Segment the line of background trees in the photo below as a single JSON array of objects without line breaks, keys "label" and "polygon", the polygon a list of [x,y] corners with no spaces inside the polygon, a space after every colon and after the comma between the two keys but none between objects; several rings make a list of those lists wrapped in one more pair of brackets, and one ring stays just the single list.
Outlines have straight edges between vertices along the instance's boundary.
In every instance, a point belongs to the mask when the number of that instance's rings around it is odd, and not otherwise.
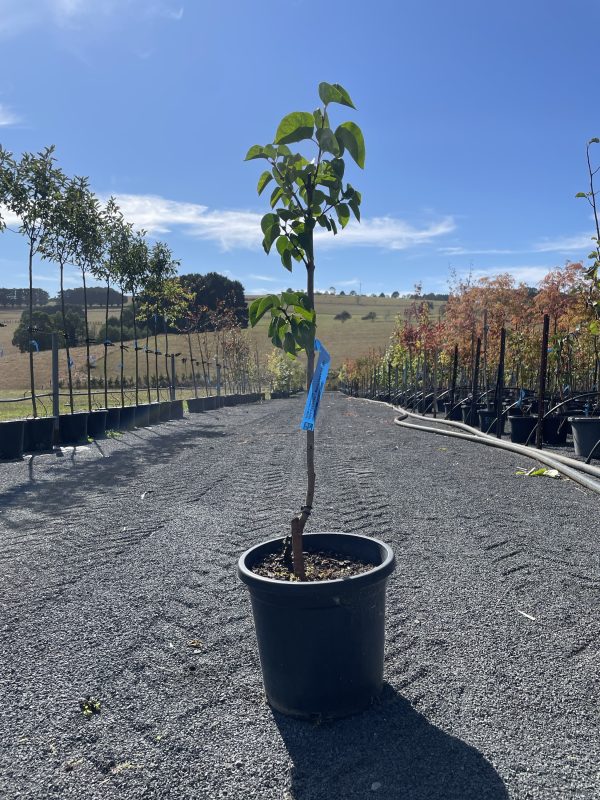
[{"label": "line of background trees", "polygon": [[[163,356],[168,376],[168,336],[171,331],[197,332],[219,324],[212,310],[225,302],[238,326],[248,324],[243,285],[216,274],[177,276],[178,264],[166,242],[148,242],[145,231],[136,229],[126,220],[113,196],[103,205],[92,191],[87,177],[69,176],[57,165],[53,145],[37,153],[23,153],[19,159],[0,145],[0,231],[7,227],[1,209],[6,209],[18,219],[18,232],[23,238],[28,260],[27,308],[15,344],[28,352],[33,417],[37,416],[34,354],[50,345],[52,333],[60,332],[60,343],[66,352],[70,406],[74,410],[71,348],[80,343],[85,344],[89,411],[92,411],[90,344],[104,344],[104,384],[106,392],[108,350],[118,344],[120,355],[121,400],[124,405],[124,351],[129,348],[124,342],[133,339],[135,355],[135,402],[139,402],[140,351],[145,355],[146,381],[150,400],[150,355],[154,356],[157,394],[158,390],[158,358]],[[38,304],[44,297],[33,285],[33,263],[36,258],[55,263],[60,287],[58,306],[41,310]],[[98,303],[98,289],[87,284],[102,283],[104,324],[97,338],[92,338],[87,308]],[[66,290],[64,286],[66,266],[75,267],[81,275],[82,287],[78,290]],[[157,338],[160,328],[167,339],[165,351],[159,351]],[[109,315],[116,296],[121,304],[119,317]],[[82,315],[66,301],[80,300]],[[153,334],[154,346],[149,346]]]}]

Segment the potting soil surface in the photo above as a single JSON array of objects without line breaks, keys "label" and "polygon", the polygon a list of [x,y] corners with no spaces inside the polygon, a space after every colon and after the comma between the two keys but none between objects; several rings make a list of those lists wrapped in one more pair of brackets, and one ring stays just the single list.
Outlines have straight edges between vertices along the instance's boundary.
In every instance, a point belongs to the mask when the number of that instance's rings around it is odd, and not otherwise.
[{"label": "potting soil surface", "polygon": [[100,441],[85,448],[0,464],[0,797],[4,800],[107,800],[222,798],[230,800],[473,800],[509,798],[600,798],[598,675],[600,659],[598,497],[565,480],[516,476],[516,470],[534,463],[513,454],[394,426],[391,408],[327,393],[322,402],[316,432],[317,494],[309,529],[357,532],[382,538],[394,547],[398,564],[388,588],[385,688],[380,701],[362,715],[335,722],[294,721],[271,711],[264,699],[248,594],[236,575],[237,558],[246,547],[287,532],[288,521],[304,500],[304,434],[298,429],[305,397],[213,411]]}]

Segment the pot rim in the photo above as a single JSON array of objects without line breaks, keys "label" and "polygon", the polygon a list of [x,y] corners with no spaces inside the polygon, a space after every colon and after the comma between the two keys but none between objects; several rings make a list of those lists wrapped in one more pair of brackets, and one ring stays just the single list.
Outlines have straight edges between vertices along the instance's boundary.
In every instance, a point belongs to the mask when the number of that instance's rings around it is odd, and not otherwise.
[{"label": "pot rim", "polygon": [[247,549],[240,557],[238,561],[238,576],[242,582],[255,589],[287,591],[300,596],[304,593],[319,591],[327,591],[328,587],[341,587],[350,588],[370,585],[388,577],[395,570],[395,556],[391,547],[384,542],[373,537],[339,531],[317,531],[302,535],[305,540],[312,537],[325,536],[337,536],[357,541],[366,541],[378,547],[383,556],[382,562],[369,570],[353,576],[320,581],[286,581],[269,578],[258,575],[246,566],[246,561],[252,553],[259,549],[272,544],[283,542],[286,537],[277,537],[269,540],[265,540]]},{"label": "pot rim", "polygon": [[600,423],[600,417],[596,416],[569,416],[567,421],[572,422],[580,423],[581,422],[586,423],[592,422],[596,423]]}]

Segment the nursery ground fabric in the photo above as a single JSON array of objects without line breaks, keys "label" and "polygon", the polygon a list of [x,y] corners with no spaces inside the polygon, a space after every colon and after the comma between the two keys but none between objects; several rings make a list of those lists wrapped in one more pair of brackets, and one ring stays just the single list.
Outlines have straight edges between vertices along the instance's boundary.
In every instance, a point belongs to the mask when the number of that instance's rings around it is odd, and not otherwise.
[{"label": "nursery ground fabric", "polygon": [[[386,687],[379,703],[363,715],[333,723],[297,722],[273,713],[264,702],[248,597],[235,572],[237,558],[246,547],[282,533],[304,497],[302,397],[206,413],[71,450],[0,465],[0,796],[9,800],[156,799],[227,798],[231,800],[436,800],[591,798],[600,796],[598,702],[600,552],[597,498],[567,481],[517,477],[516,468],[533,464],[520,456],[396,427],[391,409],[326,393],[317,424],[317,496],[310,529],[354,531],[383,538],[395,549],[398,565],[388,589]],[[100,702],[100,713],[85,717],[78,701],[88,696]]]}]

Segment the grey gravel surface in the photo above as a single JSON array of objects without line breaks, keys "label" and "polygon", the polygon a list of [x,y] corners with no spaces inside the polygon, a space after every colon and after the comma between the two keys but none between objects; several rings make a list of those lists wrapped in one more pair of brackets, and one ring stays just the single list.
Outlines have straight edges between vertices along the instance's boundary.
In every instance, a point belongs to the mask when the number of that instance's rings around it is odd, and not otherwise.
[{"label": "grey gravel surface", "polygon": [[[397,428],[390,408],[329,394],[323,399],[317,435],[318,495],[310,529],[355,531],[383,538],[395,548],[399,567],[389,583],[385,690],[379,703],[363,715],[333,723],[298,722],[273,713],[264,701],[247,594],[235,576],[236,559],[247,546],[280,534],[303,496],[302,398],[227,409],[137,431],[81,449],[0,464],[0,796],[3,800],[185,798],[227,798],[231,800],[480,800],[600,797],[598,706],[600,547],[598,539],[598,498],[567,481],[515,477],[523,458],[464,442]],[[86,694],[101,700],[101,714],[85,720],[77,703]]]}]

